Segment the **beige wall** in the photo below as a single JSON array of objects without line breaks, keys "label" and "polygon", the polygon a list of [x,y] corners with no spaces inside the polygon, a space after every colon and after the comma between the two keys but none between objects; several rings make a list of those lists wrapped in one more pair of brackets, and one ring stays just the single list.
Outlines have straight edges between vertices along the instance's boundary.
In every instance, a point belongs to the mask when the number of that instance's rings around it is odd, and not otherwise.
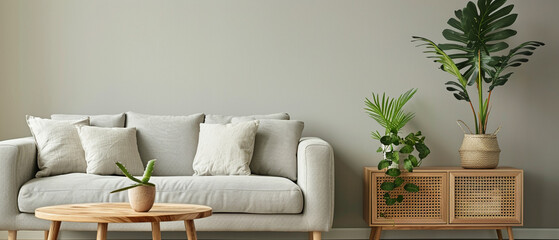
[{"label": "beige wall", "polygon": [[[465,1],[432,0],[410,1],[128,1],[2,1],[0,8],[0,140],[29,135],[24,119],[25,114],[47,116],[52,113],[116,113],[130,110],[156,114],[187,114],[197,112],[231,114],[269,113],[285,111],[306,123],[304,135],[321,137],[333,144],[336,154],[336,196],[335,227],[365,227],[362,217],[362,167],[376,165],[381,157],[374,151],[379,144],[369,138],[369,131],[380,128],[363,112],[363,100],[373,91],[397,95],[411,88],[420,88],[409,108],[417,113],[408,130],[423,130],[433,153],[425,162],[426,166],[457,166],[459,162],[457,152],[462,135],[455,122],[458,118],[471,122],[470,113],[465,102],[457,102],[444,88],[443,83],[451,78],[437,69],[410,41],[411,35],[421,35],[442,41],[440,33],[452,11],[465,5]],[[525,222],[527,227],[558,228],[559,222],[556,205],[559,200],[559,163],[557,156],[559,82],[556,76],[559,47],[559,16],[555,12],[559,7],[559,1],[541,0],[537,1],[514,1],[520,15],[514,28],[520,31],[513,43],[528,40],[539,40],[549,44],[537,51],[528,64],[518,69],[508,84],[494,92],[490,129],[500,126],[501,164],[525,169]]]}]

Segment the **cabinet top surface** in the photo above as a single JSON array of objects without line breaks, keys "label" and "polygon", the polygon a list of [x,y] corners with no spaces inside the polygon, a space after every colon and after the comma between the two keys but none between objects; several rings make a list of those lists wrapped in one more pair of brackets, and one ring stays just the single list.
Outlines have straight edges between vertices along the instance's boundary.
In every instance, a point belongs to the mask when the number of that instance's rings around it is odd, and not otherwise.
[{"label": "cabinet top surface", "polygon": [[[510,170],[518,171],[522,171],[521,169],[510,167],[499,167],[492,169],[467,169],[460,167],[416,167],[418,168],[414,168],[414,172],[424,172],[445,171],[489,171],[487,172],[494,171],[512,171]],[[375,172],[383,172],[386,170],[378,170],[377,167],[364,167],[365,170]]]}]

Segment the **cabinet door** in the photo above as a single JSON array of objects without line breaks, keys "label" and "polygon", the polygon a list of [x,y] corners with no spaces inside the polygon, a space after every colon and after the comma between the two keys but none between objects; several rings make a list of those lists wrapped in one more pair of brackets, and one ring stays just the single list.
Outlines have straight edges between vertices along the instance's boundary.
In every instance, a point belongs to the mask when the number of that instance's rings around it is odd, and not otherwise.
[{"label": "cabinet door", "polygon": [[[384,197],[385,191],[380,188],[381,184],[386,181],[392,181],[395,179],[382,172],[373,172],[371,177],[370,186],[370,198],[371,220],[370,225],[381,225],[386,224],[390,225],[397,224],[443,224],[447,223],[448,196],[447,172],[440,172],[402,173],[401,177],[405,180],[404,184],[391,192],[392,196],[403,195],[405,201],[390,206],[386,205]],[[413,193],[409,193],[402,188],[407,183],[414,183],[420,188],[419,192]]]},{"label": "cabinet door", "polygon": [[518,170],[504,171],[494,171],[482,170],[480,171],[470,170],[468,171],[455,171],[450,172],[450,223],[469,223],[494,224],[507,223],[522,224],[522,171]]}]

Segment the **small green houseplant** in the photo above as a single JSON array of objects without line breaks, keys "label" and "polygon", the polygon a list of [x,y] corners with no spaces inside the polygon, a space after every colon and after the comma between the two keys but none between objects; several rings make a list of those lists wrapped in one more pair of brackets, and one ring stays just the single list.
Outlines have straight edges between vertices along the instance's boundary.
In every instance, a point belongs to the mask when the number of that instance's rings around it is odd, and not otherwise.
[{"label": "small green houseplant", "polygon": [[111,191],[113,193],[129,190],[128,195],[131,208],[138,212],[146,212],[150,210],[154,203],[155,199],[155,184],[149,182],[151,176],[154,169],[155,159],[149,161],[144,172],[143,176],[141,180],[131,175],[122,163],[116,161],[116,164],[123,174],[131,180],[135,182],[133,185]]},{"label": "small green houseplant", "polygon": [[[377,151],[383,153],[383,158],[378,165],[378,169],[382,170],[386,169],[386,174],[394,178],[392,181],[386,181],[381,184],[381,189],[387,191],[384,196],[386,205],[391,205],[402,202],[404,199],[403,195],[394,196],[389,193],[401,186],[408,192],[419,192],[419,187],[411,182],[407,182],[400,176],[404,168],[409,172],[413,172],[414,167],[420,166],[423,159],[429,155],[430,150],[424,143],[425,138],[420,131],[414,133],[410,133],[404,137],[399,136],[400,130],[414,117],[413,113],[404,111],[403,107],[413,96],[418,89],[411,89],[398,97],[397,99],[391,98],[383,94],[381,99],[380,94],[372,93],[372,99],[365,98],[366,112],[385,129],[384,135],[376,131],[371,132],[372,138],[380,141],[381,145]],[[414,154],[414,151],[418,152],[417,158]],[[404,165],[402,170],[400,165]]]}]

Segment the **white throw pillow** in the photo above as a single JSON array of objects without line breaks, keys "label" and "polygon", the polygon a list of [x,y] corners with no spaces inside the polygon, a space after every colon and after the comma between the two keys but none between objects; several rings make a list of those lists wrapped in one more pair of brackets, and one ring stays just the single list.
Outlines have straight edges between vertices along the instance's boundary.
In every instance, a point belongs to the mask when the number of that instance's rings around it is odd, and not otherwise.
[{"label": "white throw pillow", "polygon": [[80,142],[79,136],[75,127],[81,125],[89,125],[89,118],[78,120],[69,121],[45,119],[31,116],[26,116],[26,120],[31,132],[34,137],[37,147],[38,156],[37,157],[39,170],[36,174],[36,177],[44,177],[68,173],[86,173],[86,163],[83,149]]},{"label": "white throw pillow", "polygon": [[78,131],[82,146],[85,152],[85,159],[87,163],[87,168],[86,172],[90,174],[109,175],[114,174],[123,175],[122,171],[115,164],[117,161],[122,163],[127,169],[130,174],[135,175],[142,175],[144,168],[138,151],[135,128],[111,128],[82,126],[76,126]]},{"label": "white throw pillow", "polygon": [[251,121],[232,124],[200,124],[200,129],[199,140],[196,154],[194,159],[193,166],[195,176],[220,175],[250,175],[251,173],[249,166],[254,150],[254,142],[259,123],[258,121]]}]

